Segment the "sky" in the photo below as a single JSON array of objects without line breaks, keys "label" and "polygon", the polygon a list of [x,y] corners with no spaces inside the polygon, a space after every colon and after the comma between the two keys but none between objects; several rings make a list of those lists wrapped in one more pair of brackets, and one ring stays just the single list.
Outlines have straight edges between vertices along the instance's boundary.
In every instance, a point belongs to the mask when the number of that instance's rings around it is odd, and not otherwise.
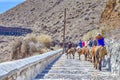
[{"label": "sky", "polygon": [[0,14],[5,12],[6,11],[10,9],[23,2],[24,1],[26,0],[0,0]]}]

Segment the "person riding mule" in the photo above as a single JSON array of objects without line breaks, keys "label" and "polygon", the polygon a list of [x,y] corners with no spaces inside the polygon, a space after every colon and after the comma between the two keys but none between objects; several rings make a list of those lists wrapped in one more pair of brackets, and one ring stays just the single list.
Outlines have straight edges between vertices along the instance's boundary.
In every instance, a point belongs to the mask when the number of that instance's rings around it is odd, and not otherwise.
[{"label": "person riding mule", "polygon": [[99,32],[96,37],[96,39],[99,47],[100,46],[105,46],[104,39],[104,38]]},{"label": "person riding mule", "polygon": [[94,58],[94,64],[95,68],[99,68],[100,71],[101,69],[101,63],[105,55],[107,55],[107,52],[104,41],[104,37],[100,34],[97,34],[96,38],[98,46],[97,44],[96,48],[95,46],[92,51],[95,53],[93,54],[94,56],[93,60]]},{"label": "person riding mule", "polygon": [[67,42],[65,45],[66,47],[65,51],[67,54],[68,50],[72,47],[72,45],[71,41]]},{"label": "person riding mule", "polygon": [[82,47],[82,40],[80,39],[78,43],[78,45],[77,49],[83,48]]},{"label": "person riding mule", "polygon": [[88,46],[91,50],[91,48],[93,45],[93,43],[92,38],[89,38],[88,42]]},{"label": "person riding mule", "polygon": [[72,54],[74,60],[75,56],[76,48],[72,47],[69,49],[68,48],[67,55],[67,60],[69,55],[70,57],[70,59]]},{"label": "person riding mule", "polygon": [[76,49],[77,48],[73,47],[73,46],[71,42],[70,40],[68,43],[68,49],[66,54],[67,56],[67,60],[69,55],[71,59],[71,54],[73,56],[73,60],[75,55]]}]

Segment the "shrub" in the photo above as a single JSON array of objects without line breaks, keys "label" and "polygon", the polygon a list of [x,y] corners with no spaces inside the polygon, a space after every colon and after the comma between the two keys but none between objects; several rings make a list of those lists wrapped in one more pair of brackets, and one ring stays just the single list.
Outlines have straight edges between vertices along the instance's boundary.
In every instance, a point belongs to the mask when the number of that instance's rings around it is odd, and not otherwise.
[{"label": "shrub", "polygon": [[37,42],[36,37],[36,35],[34,34],[29,34],[25,37],[25,41],[26,39],[27,41],[36,43]]},{"label": "shrub", "polygon": [[48,52],[47,49],[43,48],[40,50],[40,54],[42,54]]},{"label": "shrub", "polygon": [[35,43],[31,42],[29,44],[30,50],[29,48],[31,56],[34,52],[37,52],[37,48]]},{"label": "shrub", "polygon": [[60,46],[56,45],[55,47],[51,47],[55,50],[61,49],[60,48]]},{"label": "shrub", "polygon": [[50,45],[52,41],[51,37],[47,35],[43,35],[43,34],[39,36],[37,36],[34,34],[30,34],[26,36],[25,39],[21,40],[23,41],[17,40],[13,42],[11,47],[12,51],[12,59],[16,59],[23,58],[25,57],[34,55],[35,52],[42,53],[48,52],[50,50],[47,48],[50,48]]},{"label": "shrub", "polygon": [[28,56],[29,54],[30,56],[29,48],[30,48],[29,44],[25,39],[22,43],[21,48],[21,53],[23,56],[24,57]]},{"label": "shrub", "polygon": [[46,46],[44,47],[50,48],[50,43],[51,45],[52,40],[51,36],[42,34],[39,36],[37,36],[37,41],[42,43]]},{"label": "shrub", "polygon": [[12,54],[11,58],[12,56],[12,59],[14,59],[20,58],[21,49],[20,51],[22,43],[20,40],[15,40],[17,41],[12,42],[11,50]]},{"label": "shrub", "polygon": [[36,45],[36,48],[39,53],[41,49],[46,47],[43,45],[45,44],[38,42],[34,45]]}]

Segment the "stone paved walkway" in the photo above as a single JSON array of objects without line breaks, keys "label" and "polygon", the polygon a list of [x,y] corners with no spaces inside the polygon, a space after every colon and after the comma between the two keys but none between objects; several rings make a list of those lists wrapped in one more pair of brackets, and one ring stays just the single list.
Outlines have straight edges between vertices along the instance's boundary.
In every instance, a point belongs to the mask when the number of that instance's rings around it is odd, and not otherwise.
[{"label": "stone paved walkway", "polygon": [[[97,70],[94,68],[92,63],[87,61],[83,61],[85,60],[82,58],[82,60],[78,60],[78,58],[77,53],[75,58],[74,60],[72,59],[67,59],[65,54],[63,54],[63,55],[48,66],[43,72],[38,74],[34,80],[120,80],[116,78],[118,77],[116,77],[109,72],[103,69],[102,70],[102,71]],[[84,57],[85,56],[80,56],[82,57]]]}]

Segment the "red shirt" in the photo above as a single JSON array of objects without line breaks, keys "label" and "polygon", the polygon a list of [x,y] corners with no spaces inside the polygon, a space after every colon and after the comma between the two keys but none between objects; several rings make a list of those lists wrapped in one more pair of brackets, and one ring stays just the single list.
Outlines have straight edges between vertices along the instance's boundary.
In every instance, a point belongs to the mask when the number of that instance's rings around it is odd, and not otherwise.
[{"label": "red shirt", "polygon": [[85,46],[85,42],[83,40],[82,42],[82,47],[84,47]]}]

